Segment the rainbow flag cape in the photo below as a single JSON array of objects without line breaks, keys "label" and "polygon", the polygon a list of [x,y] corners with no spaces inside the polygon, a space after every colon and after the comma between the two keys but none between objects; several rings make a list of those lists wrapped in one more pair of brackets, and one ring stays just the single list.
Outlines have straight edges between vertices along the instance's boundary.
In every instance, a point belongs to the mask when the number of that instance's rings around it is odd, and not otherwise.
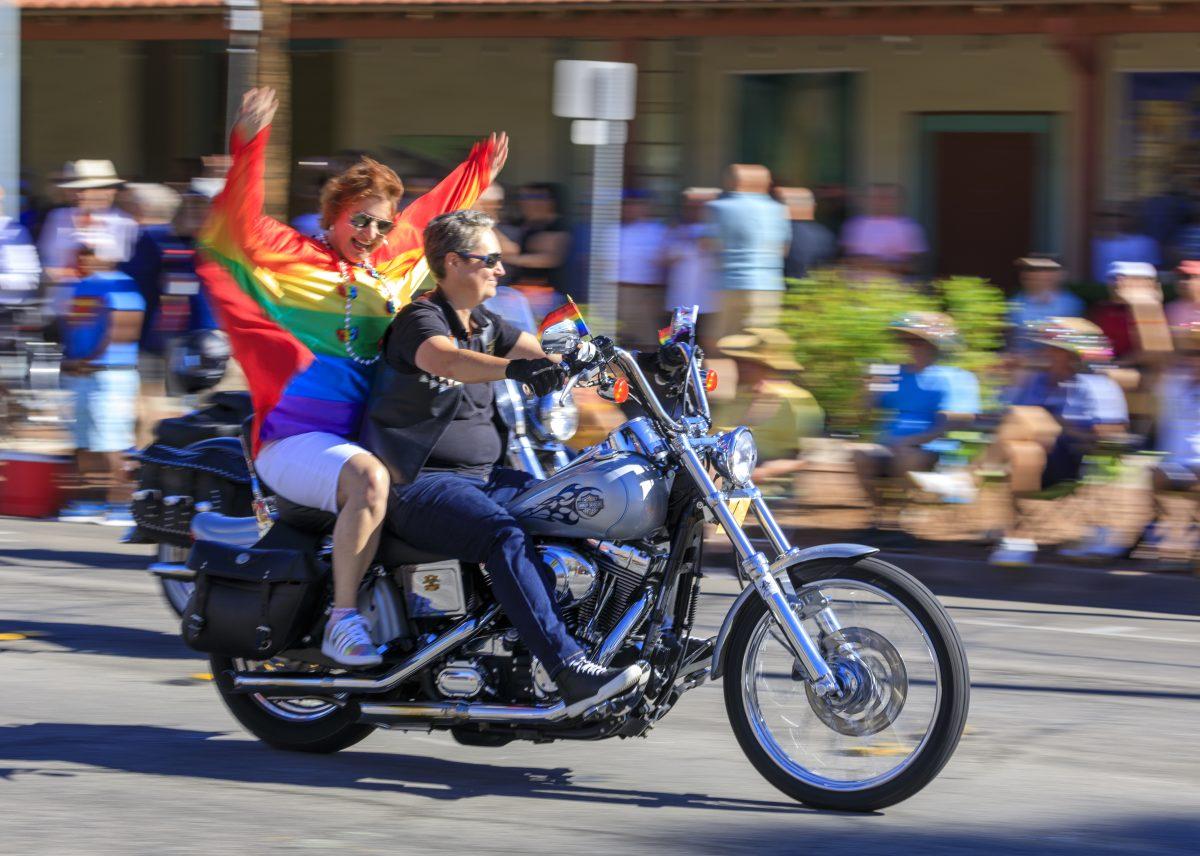
[{"label": "rainbow flag cape", "polygon": [[550,327],[568,321],[573,323],[580,337],[590,336],[590,333],[578,307],[569,296],[565,304],[547,314],[538,329],[539,336]]},{"label": "rainbow flag cape", "polygon": [[355,291],[348,325],[345,319],[346,291],[332,250],[263,214],[265,155],[269,129],[249,141],[234,134],[230,144],[233,161],[224,189],[216,199],[199,241],[204,253],[196,266],[223,329],[229,334],[234,354],[245,372],[254,407],[253,442],[255,453],[261,442],[310,431],[324,431],[348,438],[356,437],[373,375],[370,366],[349,356],[347,349],[364,362],[375,357],[388,324],[429,273],[424,259],[423,230],[435,215],[471,206],[488,184],[492,152],[487,143],[476,144],[468,159],[437,186],[396,215],[396,226],[371,260],[383,282],[352,266]]}]

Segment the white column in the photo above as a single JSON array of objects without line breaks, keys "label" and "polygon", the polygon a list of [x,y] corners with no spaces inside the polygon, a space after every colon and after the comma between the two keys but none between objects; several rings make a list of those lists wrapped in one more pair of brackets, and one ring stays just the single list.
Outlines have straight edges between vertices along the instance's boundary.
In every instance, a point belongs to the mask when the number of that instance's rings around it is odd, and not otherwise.
[{"label": "white column", "polygon": [[5,192],[3,212],[15,218],[19,212],[20,131],[21,126],[20,105],[20,11],[13,0],[0,0],[0,184]]}]

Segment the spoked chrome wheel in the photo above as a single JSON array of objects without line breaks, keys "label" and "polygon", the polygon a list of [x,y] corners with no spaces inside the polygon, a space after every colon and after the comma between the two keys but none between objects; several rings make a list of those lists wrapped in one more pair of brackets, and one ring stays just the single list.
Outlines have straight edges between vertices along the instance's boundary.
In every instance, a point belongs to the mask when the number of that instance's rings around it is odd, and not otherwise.
[{"label": "spoked chrome wheel", "polygon": [[[194,583],[188,580],[184,580],[162,577],[160,582],[164,596],[171,608],[182,618],[188,601],[194,589]],[[160,543],[157,547],[157,562],[184,565],[187,561],[189,552],[187,548],[178,547],[173,545]]]},{"label": "spoked chrome wheel", "polygon": [[[331,698],[275,698],[256,693],[247,696],[268,713],[281,719],[296,722],[311,722],[335,713],[346,698],[346,693],[341,693]],[[321,670],[317,667],[277,658],[269,661],[250,661],[238,659],[233,660],[234,668],[239,671],[268,672],[275,671],[296,672],[311,671],[318,674]]]},{"label": "spoked chrome wheel", "polygon": [[847,580],[832,579],[805,588],[820,590],[843,629],[824,635],[813,620],[804,622],[812,637],[818,640],[842,691],[819,698],[808,683],[768,612],[761,618],[744,653],[743,688],[755,737],[776,762],[797,778],[826,789],[855,790],[881,783],[902,772],[928,737],[938,700],[936,657],[926,635],[905,608],[878,588]]},{"label": "spoked chrome wheel", "polygon": [[868,559],[851,566],[800,571],[793,580],[800,596],[797,611],[837,679],[839,691],[820,697],[813,689],[764,604],[755,597],[744,606],[730,640],[726,681],[727,707],[741,746],[761,773],[788,794],[814,805],[855,810],[875,809],[907,797],[931,780],[953,751],[965,721],[967,701],[966,661],[953,626],[932,594],[905,573],[878,560]]},{"label": "spoked chrome wheel", "polygon": [[343,694],[305,698],[286,698],[234,692],[233,677],[234,672],[286,671],[291,672],[311,670],[319,675],[322,668],[279,659],[268,661],[251,661],[214,656],[210,659],[212,673],[222,700],[239,723],[258,738],[275,747],[288,750],[319,753],[335,752],[359,742],[373,731],[374,727],[359,721],[360,714],[357,702]]}]

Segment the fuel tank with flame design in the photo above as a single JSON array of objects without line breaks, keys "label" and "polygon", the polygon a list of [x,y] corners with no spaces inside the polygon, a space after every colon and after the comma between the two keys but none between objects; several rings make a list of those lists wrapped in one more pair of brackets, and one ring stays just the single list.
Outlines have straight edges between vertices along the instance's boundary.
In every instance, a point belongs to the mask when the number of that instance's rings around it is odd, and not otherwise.
[{"label": "fuel tank with flame design", "polygon": [[543,536],[613,540],[634,540],[647,535],[663,525],[667,510],[668,486],[664,478],[647,458],[637,452],[613,451],[605,455],[587,454],[543,481],[537,483],[514,499],[507,507],[528,532]]}]

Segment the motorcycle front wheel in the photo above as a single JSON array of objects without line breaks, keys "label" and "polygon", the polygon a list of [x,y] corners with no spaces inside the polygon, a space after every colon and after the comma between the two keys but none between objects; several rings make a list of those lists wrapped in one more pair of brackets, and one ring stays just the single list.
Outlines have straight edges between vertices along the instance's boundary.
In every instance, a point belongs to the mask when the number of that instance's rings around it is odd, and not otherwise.
[{"label": "motorcycle front wheel", "polygon": [[730,635],[724,686],[727,713],[740,746],[760,774],[788,796],[814,807],[846,811],[874,811],[909,798],[930,782],[949,760],[962,734],[968,712],[969,678],[965,652],[953,623],[933,594],[911,575],[879,559],[866,558],[849,567],[836,563],[809,565],[791,572],[804,624],[839,680],[840,692],[823,698],[815,694],[761,598],[752,598],[741,609]]},{"label": "motorcycle front wheel", "polygon": [[223,702],[237,721],[249,732],[267,744],[279,749],[312,753],[333,753],[354,745],[371,734],[375,727],[359,722],[359,706],[342,698],[275,698],[258,694],[237,693],[233,691],[232,672],[239,671],[297,670],[299,664],[275,660],[262,662],[238,660],[214,655],[210,660],[212,676]]}]

